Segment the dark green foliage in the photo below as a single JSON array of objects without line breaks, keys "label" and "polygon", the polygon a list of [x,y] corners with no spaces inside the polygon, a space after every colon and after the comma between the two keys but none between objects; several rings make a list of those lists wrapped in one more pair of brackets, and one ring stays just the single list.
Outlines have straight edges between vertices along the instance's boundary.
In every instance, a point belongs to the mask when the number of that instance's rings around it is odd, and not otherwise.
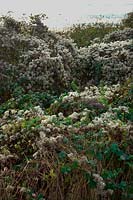
[{"label": "dark green foliage", "polygon": [[99,40],[103,39],[105,35],[112,32],[121,29],[119,28],[123,28],[118,24],[114,25],[115,24],[95,23],[93,24],[83,24],[75,25],[67,32],[65,34],[71,37],[78,46],[81,47],[90,45],[95,38],[99,38]]},{"label": "dark green foliage", "polygon": [[56,100],[57,96],[52,94],[45,93],[33,92],[35,93],[31,92],[25,93],[22,87],[16,87],[12,94],[11,99],[10,99],[4,103],[0,105],[0,115],[4,113],[7,109],[22,109],[27,110],[25,109],[34,108],[32,107],[40,105],[41,107],[46,109],[47,108]]},{"label": "dark green foliage", "polygon": [[128,27],[133,28],[133,12],[129,12],[129,13],[124,16],[126,17],[122,20],[122,24],[126,27]]}]

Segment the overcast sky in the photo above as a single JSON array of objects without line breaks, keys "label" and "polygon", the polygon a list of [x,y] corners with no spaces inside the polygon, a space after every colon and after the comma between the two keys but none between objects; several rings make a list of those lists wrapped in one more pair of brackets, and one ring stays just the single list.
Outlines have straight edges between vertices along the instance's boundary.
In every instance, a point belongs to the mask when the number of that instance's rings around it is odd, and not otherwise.
[{"label": "overcast sky", "polygon": [[86,22],[90,19],[90,15],[111,15],[113,14],[118,16],[119,17],[128,12],[133,11],[133,1],[131,0],[0,0],[0,14],[5,14],[9,11],[13,11],[15,16],[20,17],[21,17],[24,12],[26,15],[44,13],[48,16],[48,20],[45,22],[52,28],[59,28],[71,25],[72,23]]}]

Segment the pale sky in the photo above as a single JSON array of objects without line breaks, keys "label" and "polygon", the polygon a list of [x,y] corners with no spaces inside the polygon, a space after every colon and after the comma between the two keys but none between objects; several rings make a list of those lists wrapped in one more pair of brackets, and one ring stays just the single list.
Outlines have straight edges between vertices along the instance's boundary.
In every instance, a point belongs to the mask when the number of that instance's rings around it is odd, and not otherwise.
[{"label": "pale sky", "polygon": [[126,13],[133,11],[133,1],[131,0],[0,0],[0,15],[5,14],[9,11],[13,11],[14,12],[13,16],[21,17],[24,12],[27,16],[31,14],[35,14],[44,13],[48,16],[48,20],[46,20],[46,24],[51,28],[62,28],[68,26],[69,26],[75,23],[84,23],[95,19],[90,19],[90,15],[111,15],[113,14],[118,16],[119,17]]}]

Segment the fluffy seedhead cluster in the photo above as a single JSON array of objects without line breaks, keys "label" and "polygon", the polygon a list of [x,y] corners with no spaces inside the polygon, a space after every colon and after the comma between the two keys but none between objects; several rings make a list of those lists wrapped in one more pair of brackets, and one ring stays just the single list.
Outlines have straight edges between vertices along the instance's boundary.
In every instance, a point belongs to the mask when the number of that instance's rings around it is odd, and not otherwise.
[{"label": "fluffy seedhead cluster", "polygon": [[105,36],[103,40],[105,42],[109,42],[107,43],[118,41],[122,41],[129,40],[133,38],[133,29],[131,28],[126,28],[123,30],[115,31]]},{"label": "fluffy seedhead cluster", "polygon": [[123,41],[118,41],[107,43],[96,43],[92,45],[87,48],[84,48],[80,49],[80,55],[82,55],[82,57],[83,61],[81,63],[85,61],[85,64],[82,65],[86,68],[86,73],[88,76],[88,81],[93,82],[93,84],[99,84],[101,80],[102,81],[108,83],[108,84],[122,82],[126,79],[132,76],[132,67],[133,59],[132,44],[132,40],[127,40]]},{"label": "fluffy seedhead cluster", "polygon": [[[66,39],[63,39],[54,33],[53,33],[45,29],[45,25],[43,32],[43,40],[41,34],[40,38],[38,35],[32,33],[32,35],[28,33],[28,29],[25,34],[20,32],[20,33],[17,32],[8,28],[3,25],[0,31],[0,40],[1,38],[0,45],[0,58],[1,62],[0,64],[1,72],[1,76],[10,79],[12,78],[14,82],[19,84],[25,88],[25,90],[32,90],[39,91],[50,90],[54,89],[57,91],[62,89],[60,88],[67,88],[69,84],[72,79],[72,72],[74,65],[74,57],[76,53],[76,50],[71,42]],[[7,66],[7,70],[5,70],[5,66]]]}]

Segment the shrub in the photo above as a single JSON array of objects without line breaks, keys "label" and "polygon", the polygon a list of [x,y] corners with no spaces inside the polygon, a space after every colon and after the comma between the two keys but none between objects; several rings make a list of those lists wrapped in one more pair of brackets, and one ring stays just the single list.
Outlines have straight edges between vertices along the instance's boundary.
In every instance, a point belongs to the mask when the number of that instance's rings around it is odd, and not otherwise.
[{"label": "shrub", "polygon": [[127,13],[125,17],[122,21],[122,24],[126,27],[128,27],[133,28],[133,12],[128,12],[130,13]]},{"label": "shrub", "polygon": [[78,46],[79,47],[86,47],[93,43],[92,42],[93,40],[98,38],[98,42],[99,41],[104,38],[105,35],[111,33],[111,32],[119,30],[122,27],[118,24],[114,25],[115,24],[103,23],[94,23],[92,24],[80,24],[74,25],[66,32],[64,34],[69,37],[73,39],[74,41]]}]

